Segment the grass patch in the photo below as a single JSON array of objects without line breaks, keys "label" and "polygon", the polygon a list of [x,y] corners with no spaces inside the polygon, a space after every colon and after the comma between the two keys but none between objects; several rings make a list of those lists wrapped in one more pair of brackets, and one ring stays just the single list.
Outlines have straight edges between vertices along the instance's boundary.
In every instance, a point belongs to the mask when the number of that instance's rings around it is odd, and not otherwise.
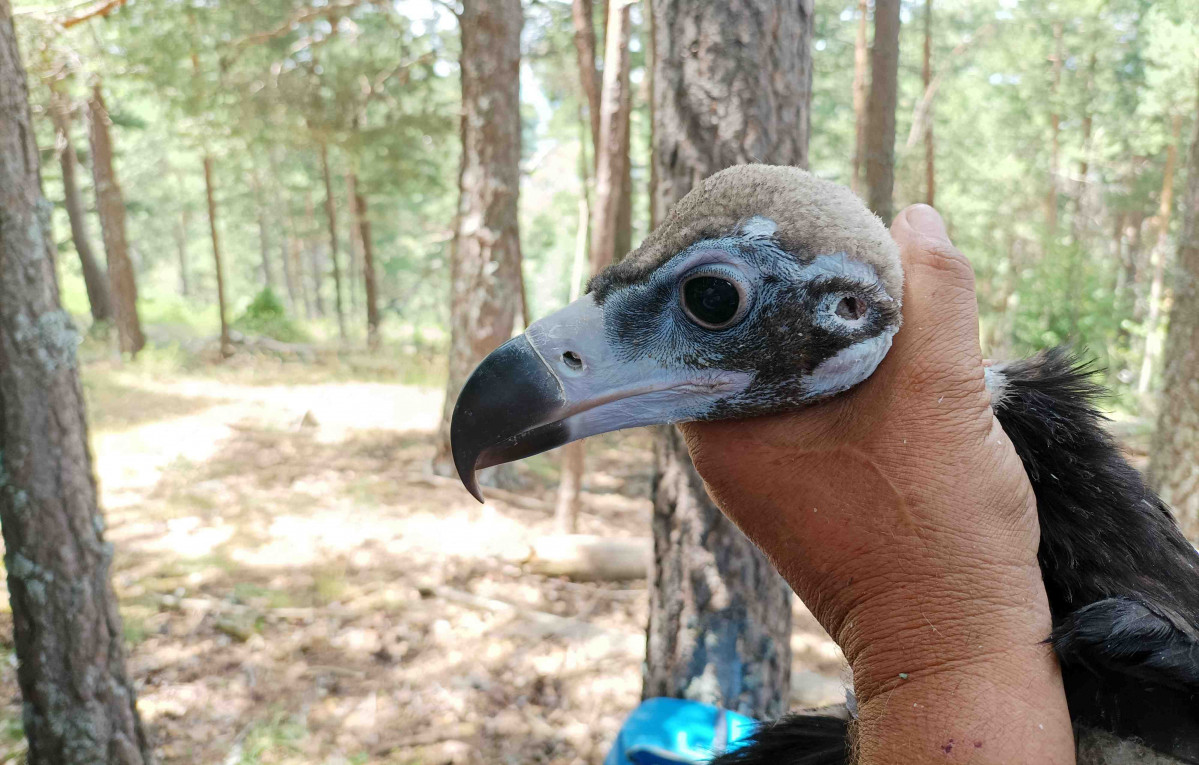
[{"label": "grass patch", "polygon": [[346,591],[347,587],[344,570],[327,568],[314,572],[313,591],[316,605],[324,606],[339,600]]},{"label": "grass patch", "polygon": [[157,613],[158,608],[134,602],[135,603],[122,603],[120,613],[122,620],[124,637],[127,645],[135,646],[145,641],[151,632],[147,622],[150,617]]},{"label": "grass patch", "polygon": [[285,591],[266,587],[246,582],[239,582],[234,584],[233,591],[233,597],[236,602],[256,607],[269,609],[290,607],[296,604],[290,593]]},{"label": "grass patch", "polygon": [[240,765],[269,765],[289,761],[292,756],[300,753],[299,743],[307,734],[307,727],[295,717],[279,714],[268,720],[254,723],[246,733],[240,746],[240,755],[235,760],[232,756],[225,762],[234,762]]}]

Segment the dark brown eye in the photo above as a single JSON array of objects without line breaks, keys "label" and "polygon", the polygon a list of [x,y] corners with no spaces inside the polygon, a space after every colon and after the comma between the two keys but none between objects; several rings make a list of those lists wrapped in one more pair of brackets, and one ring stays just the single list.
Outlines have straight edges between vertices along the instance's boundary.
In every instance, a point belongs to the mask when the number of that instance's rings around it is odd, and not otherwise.
[{"label": "dark brown eye", "polygon": [[838,303],[835,310],[836,314],[843,319],[852,321],[860,319],[867,313],[867,307],[866,302],[855,296],[844,296]]},{"label": "dark brown eye", "polygon": [[719,276],[707,274],[701,274],[688,278],[683,284],[681,292],[682,304],[689,317],[699,325],[711,329],[721,329],[730,325],[741,315],[742,294],[737,284]]}]

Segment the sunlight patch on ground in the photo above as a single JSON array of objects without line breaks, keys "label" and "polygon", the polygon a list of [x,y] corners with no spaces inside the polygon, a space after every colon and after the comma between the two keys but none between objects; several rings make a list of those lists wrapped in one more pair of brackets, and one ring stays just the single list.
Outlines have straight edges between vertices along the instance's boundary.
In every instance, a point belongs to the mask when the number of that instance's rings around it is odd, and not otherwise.
[{"label": "sunlight patch on ground", "polygon": [[[647,605],[645,582],[585,583],[537,575],[522,567],[531,540],[554,532],[552,509],[558,462],[552,453],[517,466],[519,504],[496,497],[479,506],[453,481],[428,476],[441,401],[440,391],[379,383],[242,385],[195,377],[149,379],[107,370],[120,384],[99,383],[98,390],[156,397],[151,417],[123,399],[92,436],[112,543],[117,551],[113,569],[142,710],[163,765],[203,762],[340,763],[600,763],[623,718],[639,699]],[[649,517],[650,439],[646,432],[606,436],[591,443],[581,531],[606,537],[645,536]],[[812,669],[808,690],[827,689],[839,668],[819,637],[797,639],[797,670]],[[13,668],[0,662],[0,696],[18,699]],[[0,723],[21,719],[19,701],[0,707]],[[18,750],[0,742],[0,761]],[[11,617],[0,617],[0,631],[12,632]]]}]

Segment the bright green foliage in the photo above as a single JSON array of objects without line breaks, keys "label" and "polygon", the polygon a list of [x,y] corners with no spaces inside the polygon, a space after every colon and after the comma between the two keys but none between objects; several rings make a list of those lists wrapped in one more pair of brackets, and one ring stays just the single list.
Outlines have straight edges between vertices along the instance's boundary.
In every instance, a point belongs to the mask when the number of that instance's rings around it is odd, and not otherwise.
[{"label": "bright green foliage", "polygon": [[309,339],[308,335],[288,317],[284,304],[269,287],[262,290],[246,307],[244,311],[233,323],[233,328],[244,333],[269,337],[282,342],[302,342]]},{"label": "bright green foliage", "polygon": [[[45,110],[49,80],[60,76],[76,101],[101,74],[113,117],[117,167],[129,209],[129,230],[144,306],[154,313],[203,316],[201,331],[210,332],[214,284],[200,157],[212,153],[232,315],[239,316],[265,285],[261,251],[267,250],[274,294],[317,340],[331,337],[332,285],[319,150],[328,146],[352,341],[364,338],[361,278],[350,278],[351,220],[344,175],[354,171],[369,204],[386,337],[411,349],[440,348],[446,340],[448,273],[457,190],[458,110],[457,21],[437,0],[261,0],[132,0],[111,15],[62,32],[46,22],[42,0],[16,1],[42,147],[54,146]],[[1193,120],[1199,25],[1187,0],[1053,0],[936,0],[933,48],[937,205],[978,275],[984,351],[997,358],[1069,341],[1099,357],[1126,404],[1148,341],[1149,291],[1166,152],[1176,115],[1184,142]],[[592,162],[590,130],[578,78],[568,0],[526,2],[522,73],[524,136],[521,218],[524,270],[532,319],[566,301],[579,221],[580,171]],[[823,176],[848,184],[854,145],[852,93],[856,0],[816,4],[810,168]],[[895,196],[898,207],[924,199],[924,150],[911,125],[925,91],[921,79],[923,0],[903,4]],[[630,50],[633,91],[632,153],[634,245],[648,229],[649,131],[646,6],[633,6]],[[78,317],[86,306],[64,214],[58,209],[55,222],[66,303]],[[283,278],[282,255],[288,251],[308,289],[288,292]],[[63,198],[57,165],[48,153],[43,168],[50,200]],[[1060,123],[1055,195],[1050,196],[1053,114]],[[1180,215],[1178,194],[1162,251],[1172,257]],[[192,290],[179,298],[179,250],[186,252]],[[77,119],[74,142],[87,163],[84,125]],[[1060,84],[1054,86],[1055,30],[1060,30]],[[598,50],[603,51],[602,3],[595,3]],[[1173,188],[1182,191],[1187,169],[1178,167]],[[91,200],[89,174],[82,172],[84,200]],[[326,317],[315,315],[318,288]],[[1168,278],[1161,305],[1170,305]]]}]

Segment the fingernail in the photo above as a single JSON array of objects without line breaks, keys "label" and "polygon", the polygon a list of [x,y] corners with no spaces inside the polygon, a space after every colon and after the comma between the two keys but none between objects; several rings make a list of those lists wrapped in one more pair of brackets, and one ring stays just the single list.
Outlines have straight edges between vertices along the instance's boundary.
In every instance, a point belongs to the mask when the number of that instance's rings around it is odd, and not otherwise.
[{"label": "fingernail", "polygon": [[908,210],[907,221],[910,227],[915,231],[927,237],[948,241],[949,239],[943,220],[933,207],[923,204],[918,204],[913,206]]}]

